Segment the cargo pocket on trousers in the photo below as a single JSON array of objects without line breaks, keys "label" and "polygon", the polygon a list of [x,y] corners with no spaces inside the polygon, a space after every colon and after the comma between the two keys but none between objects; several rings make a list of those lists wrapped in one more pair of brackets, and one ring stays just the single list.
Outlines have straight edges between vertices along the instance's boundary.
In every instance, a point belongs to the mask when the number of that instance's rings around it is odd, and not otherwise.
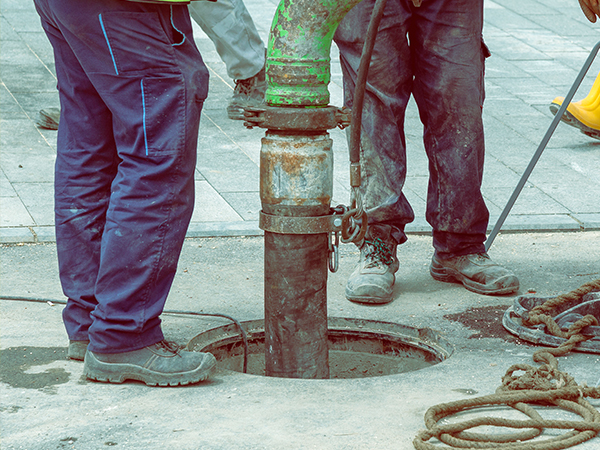
[{"label": "cargo pocket on trousers", "polygon": [[186,113],[185,100],[185,82],[182,74],[166,74],[155,77],[146,77],[141,80],[142,104],[143,115],[142,119],[144,134],[146,156],[158,156],[177,153],[184,148],[185,138]]}]

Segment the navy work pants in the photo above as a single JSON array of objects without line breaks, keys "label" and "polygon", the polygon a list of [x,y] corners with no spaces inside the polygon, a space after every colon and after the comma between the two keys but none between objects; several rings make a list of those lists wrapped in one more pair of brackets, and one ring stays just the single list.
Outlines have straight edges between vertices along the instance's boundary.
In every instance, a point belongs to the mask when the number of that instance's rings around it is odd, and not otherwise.
[{"label": "navy work pants", "polygon": [[194,175],[200,113],[208,88],[208,72],[194,43],[187,6],[168,6],[112,0],[35,0],[36,7],[54,50],[61,108],[55,175],[55,222],[61,284],[68,301],[62,317],[70,340],[90,340],[89,350],[101,353],[116,353],[140,349],[163,339],[159,318],[172,283],[194,202]]},{"label": "navy work pants", "polygon": [[[421,7],[415,7],[411,0],[387,0],[376,41],[369,72],[363,114],[361,147],[362,185],[361,189],[370,227],[378,224],[391,226],[393,239],[400,244],[406,241],[404,226],[414,220],[414,213],[402,191],[406,178],[405,109],[412,93],[415,99],[424,128],[424,143],[429,161],[429,177],[426,218],[433,228],[433,244],[438,255],[445,258],[484,251],[485,235],[489,217],[481,192],[484,157],[484,141],[482,121],[482,109],[484,98],[484,61],[487,50],[482,40],[483,0],[423,0]],[[361,51],[375,0],[364,0],[347,14],[334,36],[339,49],[344,79],[345,104],[351,108]]]}]

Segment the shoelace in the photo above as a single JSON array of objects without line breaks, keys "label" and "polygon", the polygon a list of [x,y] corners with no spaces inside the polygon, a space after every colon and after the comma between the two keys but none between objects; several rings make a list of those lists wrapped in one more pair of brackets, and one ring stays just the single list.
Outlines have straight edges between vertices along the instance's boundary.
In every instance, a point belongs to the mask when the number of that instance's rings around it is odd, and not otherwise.
[{"label": "shoelace", "polygon": [[244,95],[247,95],[251,93],[255,85],[255,78],[257,77],[253,77],[248,79],[242,80],[235,80],[235,84],[236,84],[234,92]]},{"label": "shoelace", "polygon": [[158,348],[161,348],[176,355],[179,355],[180,351],[180,349],[179,345],[174,342],[165,340],[163,340],[155,344]]},{"label": "shoelace", "polygon": [[370,258],[372,260],[370,264],[376,264],[380,262],[384,264],[389,265],[393,262],[393,255],[391,250],[386,242],[379,238],[376,238],[372,240],[365,240],[365,245],[369,245],[369,251],[365,255],[366,258]]}]

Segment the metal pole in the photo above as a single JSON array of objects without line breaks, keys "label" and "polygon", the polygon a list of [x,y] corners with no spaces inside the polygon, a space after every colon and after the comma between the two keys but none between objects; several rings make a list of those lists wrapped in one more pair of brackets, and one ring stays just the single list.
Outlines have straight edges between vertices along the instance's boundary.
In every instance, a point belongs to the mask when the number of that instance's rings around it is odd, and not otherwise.
[{"label": "metal pole", "polygon": [[[265,283],[264,287],[265,325],[265,367],[267,376],[290,378],[329,379],[327,325],[327,289],[328,233],[293,232],[286,229],[284,234],[265,230]],[[262,140],[260,171],[260,194],[263,213],[275,220],[292,220],[297,217],[312,218],[329,214],[333,185],[333,166],[332,141],[326,131],[310,135],[288,132],[277,132],[269,130]]]},{"label": "metal pole", "polygon": [[593,48],[561,106],[556,114],[547,131],[520,180],[518,184],[490,234],[487,239],[485,245],[485,250],[488,251],[500,230],[518,197],[546,146],[568,106],[595,58],[600,48],[600,41]]},{"label": "metal pole", "polygon": [[262,205],[261,226],[265,233],[265,375],[294,378],[329,378],[326,292],[330,228],[320,229],[320,218],[330,215],[330,204],[333,188],[333,171],[332,142],[326,130],[338,125],[337,113],[329,107],[330,49],[334,33],[346,13],[362,0],[281,0],[272,23],[268,43],[266,67],[267,84],[266,101],[268,107],[252,111],[246,110],[247,126],[260,125],[268,130],[262,141],[261,154],[260,192]]}]

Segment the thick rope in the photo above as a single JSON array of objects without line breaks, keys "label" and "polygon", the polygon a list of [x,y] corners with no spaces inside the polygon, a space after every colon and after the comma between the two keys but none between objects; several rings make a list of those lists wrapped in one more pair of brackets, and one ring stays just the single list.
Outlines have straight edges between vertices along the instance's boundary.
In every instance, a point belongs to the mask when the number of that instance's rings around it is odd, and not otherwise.
[{"label": "thick rope", "polygon": [[[439,450],[443,448],[459,448],[470,450],[562,450],[584,442],[598,435],[600,431],[600,414],[585,398],[600,399],[600,389],[577,385],[573,377],[559,370],[556,357],[567,354],[580,343],[593,337],[581,334],[581,330],[590,325],[599,324],[594,316],[588,315],[575,323],[564,333],[549,314],[554,310],[579,301],[585,294],[600,289],[600,279],[582,285],[574,291],[549,300],[530,311],[527,324],[532,325],[544,323],[551,334],[565,338],[566,342],[556,348],[544,348],[533,353],[533,361],[543,364],[537,368],[524,364],[517,364],[510,367],[503,378],[501,386],[491,395],[442,404],[429,408],[425,415],[426,430],[420,432],[412,443],[417,450]],[[494,417],[481,417],[450,424],[439,424],[440,420],[466,410],[500,405],[513,408],[529,416],[529,420],[517,420]],[[582,416],[583,421],[543,419],[531,404],[554,406]],[[484,434],[465,431],[478,426],[504,427],[527,430],[504,434]],[[531,441],[550,428],[572,430],[558,436],[542,440]],[[447,446],[437,445],[427,442],[434,437]],[[518,376],[514,372],[525,372]]]}]

